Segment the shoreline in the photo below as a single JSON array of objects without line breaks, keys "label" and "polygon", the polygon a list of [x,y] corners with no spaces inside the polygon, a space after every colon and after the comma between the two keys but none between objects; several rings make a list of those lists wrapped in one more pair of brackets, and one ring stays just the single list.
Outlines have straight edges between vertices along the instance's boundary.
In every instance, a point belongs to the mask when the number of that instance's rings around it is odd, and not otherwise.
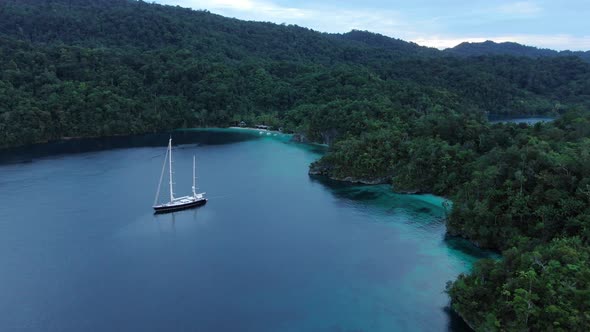
[{"label": "shoreline", "polygon": [[262,129],[251,127],[241,127],[231,126],[223,128],[225,127],[197,128],[194,129],[228,129],[239,130],[256,132],[261,133],[281,134],[282,135],[293,135],[291,134],[287,134],[280,131],[274,130]]},{"label": "shoreline", "polygon": [[[450,236],[460,238],[466,241],[475,247],[481,250],[489,250],[496,251],[496,249],[483,247],[478,243],[460,234],[449,231],[449,228],[447,224],[448,218],[448,214],[450,213],[453,206],[453,201],[447,197],[443,196],[438,196],[431,193],[420,191],[396,191],[392,186],[389,190],[394,193],[402,195],[411,195],[415,196],[426,195],[430,195],[439,199],[440,199],[440,208],[444,209],[446,217],[445,220],[445,236]],[[334,181],[349,183],[353,185],[363,185],[376,186],[389,184],[390,177],[374,179],[375,180],[359,179],[348,176],[349,177],[340,178],[332,176],[325,172],[327,169],[313,169],[310,167],[308,174],[312,177],[319,177]],[[455,313],[471,330],[476,331],[472,322],[465,319],[463,314],[452,307],[452,299],[449,298],[450,304],[449,309]]]}]

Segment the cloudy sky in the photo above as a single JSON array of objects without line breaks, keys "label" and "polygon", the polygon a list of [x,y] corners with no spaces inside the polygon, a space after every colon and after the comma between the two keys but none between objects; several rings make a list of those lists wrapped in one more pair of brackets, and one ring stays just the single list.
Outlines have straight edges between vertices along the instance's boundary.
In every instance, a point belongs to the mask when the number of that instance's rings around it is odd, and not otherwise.
[{"label": "cloudy sky", "polygon": [[280,23],[295,24],[324,32],[346,32],[352,29],[366,30],[415,42],[422,45],[440,48],[452,47],[463,41],[478,41],[493,40],[497,42],[512,41],[528,45],[559,50],[590,50],[590,0],[534,0],[528,1],[490,0],[407,0],[403,1],[387,0],[342,1],[330,0],[315,1],[307,0],[154,0],[154,2],[198,9],[206,9],[211,12],[240,19]]}]

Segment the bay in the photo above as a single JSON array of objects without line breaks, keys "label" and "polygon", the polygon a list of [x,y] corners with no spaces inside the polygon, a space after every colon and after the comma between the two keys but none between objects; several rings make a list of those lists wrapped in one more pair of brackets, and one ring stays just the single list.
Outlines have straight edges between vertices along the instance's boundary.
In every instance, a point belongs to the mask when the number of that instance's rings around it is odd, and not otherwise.
[{"label": "bay", "polygon": [[211,199],[203,208],[156,216],[151,210],[169,133],[104,139],[72,140],[3,151],[0,156],[0,331],[442,331],[465,331],[465,325],[449,312],[445,283],[471,268],[474,261],[488,255],[459,240],[445,239],[443,198],[427,195],[396,195],[386,186],[357,186],[308,177],[308,164],[320,157],[325,147],[293,143],[287,135],[251,131],[215,130],[173,131],[176,193],[190,193],[193,154],[197,155],[198,185]]}]

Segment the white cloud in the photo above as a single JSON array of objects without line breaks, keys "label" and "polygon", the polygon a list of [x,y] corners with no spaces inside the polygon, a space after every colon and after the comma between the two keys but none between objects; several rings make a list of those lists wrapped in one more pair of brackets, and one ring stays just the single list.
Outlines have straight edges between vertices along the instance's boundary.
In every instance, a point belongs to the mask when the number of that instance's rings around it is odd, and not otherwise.
[{"label": "white cloud", "polygon": [[393,32],[392,28],[398,28],[404,24],[399,18],[398,12],[378,9],[353,10],[316,7],[301,8],[279,5],[270,1],[260,0],[155,0],[163,4],[178,5],[195,9],[205,9],[223,15],[247,20],[270,21],[281,23],[295,24],[324,32],[344,32],[354,29],[368,30],[382,33]]},{"label": "white cloud", "polygon": [[520,1],[516,2],[510,3],[498,7],[498,12],[504,14],[516,16],[531,16],[529,17],[535,16],[540,13],[542,9],[539,5],[534,2],[530,1]]},{"label": "white cloud", "polygon": [[210,6],[221,8],[225,8],[243,10],[253,10],[256,4],[254,1],[246,0],[211,0],[209,1],[192,1],[195,2],[202,2]]},{"label": "white cloud", "polygon": [[427,36],[429,37],[424,37],[413,39],[412,41],[420,45],[425,46],[432,47],[440,49],[450,48],[455,46],[463,42],[482,42],[486,40],[485,38],[453,38],[437,36]]},{"label": "white cloud", "polygon": [[292,7],[281,6],[268,1],[258,0],[156,0],[160,4],[178,5],[184,7],[189,7],[195,9],[204,9],[224,15],[229,16],[234,16],[243,19],[260,20],[265,21],[291,18],[306,17],[308,10]]},{"label": "white cloud", "polygon": [[[415,42],[421,45],[442,49],[455,46],[464,41],[473,42],[481,42],[487,40],[492,40],[498,42],[511,41],[544,48],[583,50],[590,50],[590,36],[574,36],[565,34],[543,35],[531,35],[527,34],[513,35],[483,35],[479,36],[442,33],[436,34],[431,31],[445,31],[445,21],[452,19],[461,21],[481,19],[477,11],[471,10],[469,15],[463,15],[455,17],[436,17],[425,20],[411,20],[408,16],[396,11],[370,8],[357,9],[329,8],[320,5],[303,7],[284,6],[268,0],[154,0],[160,3],[174,5],[196,9],[205,9],[225,16],[248,20],[293,24],[324,32],[341,33],[354,29],[370,31],[393,37]],[[492,12],[515,17],[530,17],[539,14],[543,9],[533,1],[519,1],[486,10]]]},{"label": "white cloud", "polygon": [[540,35],[522,34],[520,35],[488,36],[480,37],[455,37],[431,36],[416,38],[412,40],[418,44],[431,47],[435,47],[441,49],[453,47],[463,42],[482,42],[487,40],[491,40],[495,42],[515,42],[520,44],[542,48],[548,48],[558,50],[564,50],[568,49],[575,50],[586,50],[590,49],[590,36],[586,36],[578,37],[564,34],[546,35]]},{"label": "white cloud", "polygon": [[570,49],[579,50],[590,50],[590,35],[586,36],[580,36],[580,37],[564,34],[555,34],[553,35],[522,35],[506,36],[510,40],[518,43],[535,46],[543,48],[550,48],[560,50]]}]

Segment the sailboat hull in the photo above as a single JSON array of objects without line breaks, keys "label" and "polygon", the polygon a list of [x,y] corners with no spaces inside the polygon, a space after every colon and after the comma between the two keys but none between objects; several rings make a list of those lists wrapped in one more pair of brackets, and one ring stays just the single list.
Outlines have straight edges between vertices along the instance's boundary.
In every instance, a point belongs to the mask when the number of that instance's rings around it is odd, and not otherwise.
[{"label": "sailboat hull", "polygon": [[187,203],[185,203],[166,205],[154,206],[155,214],[167,213],[177,211],[188,209],[201,206],[206,204],[207,203],[207,199],[201,199]]}]

